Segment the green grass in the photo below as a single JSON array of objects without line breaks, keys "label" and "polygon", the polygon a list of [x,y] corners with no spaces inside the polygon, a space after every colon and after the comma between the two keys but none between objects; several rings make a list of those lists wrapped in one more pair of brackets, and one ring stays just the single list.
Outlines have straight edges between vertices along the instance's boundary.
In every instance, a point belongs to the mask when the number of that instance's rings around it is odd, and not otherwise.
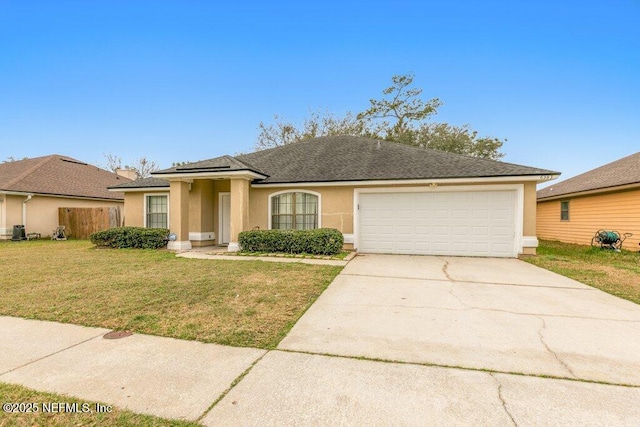
[{"label": "green grass", "polygon": [[0,315],[6,315],[84,325],[229,345],[274,348],[298,319],[323,291],[340,271],[342,267],[253,261],[206,260],[178,258],[166,250],[96,249],[87,241],[42,241],[0,242],[2,286],[0,297]]},{"label": "green grass", "polygon": [[[40,426],[55,427],[78,426],[132,426],[155,427],[169,426],[178,427],[190,427],[201,426],[196,423],[158,418],[153,416],[136,414],[130,411],[112,407],[110,412],[104,412],[98,413],[96,402],[91,402],[69,397],[48,393],[35,391],[21,386],[4,383],[0,383],[0,404],[11,403],[26,403],[30,409],[37,409],[38,413],[10,413],[0,410],[0,426]],[[59,403],[77,404],[77,408],[91,412],[64,412],[65,405],[53,406]],[[57,411],[57,413],[43,413],[47,408]],[[109,405],[102,405],[103,408]]]},{"label": "green grass", "polygon": [[538,255],[534,257],[523,257],[524,261],[563,275],[640,305],[640,253],[627,251],[616,252],[587,246],[551,241],[541,240],[537,251]]}]

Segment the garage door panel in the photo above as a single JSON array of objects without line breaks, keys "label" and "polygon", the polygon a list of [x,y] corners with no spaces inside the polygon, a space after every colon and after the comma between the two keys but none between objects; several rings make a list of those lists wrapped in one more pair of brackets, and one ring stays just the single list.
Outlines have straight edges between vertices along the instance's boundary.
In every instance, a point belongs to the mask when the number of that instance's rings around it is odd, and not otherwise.
[{"label": "garage door panel", "polygon": [[433,229],[433,235],[437,237],[440,236],[449,236],[449,227],[447,226],[433,226],[432,231]]},{"label": "garage door panel", "polygon": [[472,192],[375,193],[365,193],[360,195],[359,228],[359,250],[363,252],[428,254],[474,256],[515,256],[515,191],[476,191]]}]

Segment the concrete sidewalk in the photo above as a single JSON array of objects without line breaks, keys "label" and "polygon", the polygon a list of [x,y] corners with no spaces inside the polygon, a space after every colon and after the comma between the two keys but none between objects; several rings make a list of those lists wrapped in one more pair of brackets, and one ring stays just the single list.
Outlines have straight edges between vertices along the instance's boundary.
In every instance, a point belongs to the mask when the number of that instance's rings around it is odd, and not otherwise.
[{"label": "concrete sidewalk", "polygon": [[[102,337],[109,330],[0,316],[3,339],[0,343],[0,382],[19,384],[33,389],[69,395],[83,399],[102,402],[141,413],[176,419],[199,420],[206,426],[249,425],[428,425],[432,424],[481,425],[570,425],[640,425],[640,388],[626,387],[461,369],[375,361],[275,350],[271,351],[231,347],[136,334],[122,339],[109,340]],[[245,377],[212,408],[214,404],[243,372]]]},{"label": "concrete sidewalk", "polygon": [[3,335],[0,341],[0,382],[19,384],[37,390],[69,395],[88,400],[102,402],[141,413],[176,419],[197,420],[218,399],[234,380],[265,354],[265,350],[232,347],[137,334],[121,339],[106,339],[102,336],[109,331],[104,329],[0,316],[0,329]]}]

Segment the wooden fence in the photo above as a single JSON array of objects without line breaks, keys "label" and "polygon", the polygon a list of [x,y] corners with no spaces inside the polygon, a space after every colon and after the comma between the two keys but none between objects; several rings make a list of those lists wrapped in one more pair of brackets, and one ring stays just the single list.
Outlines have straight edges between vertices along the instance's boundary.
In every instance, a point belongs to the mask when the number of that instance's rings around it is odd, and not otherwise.
[{"label": "wooden fence", "polygon": [[59,225],[65,226],[65,230],[70,237],[77,239],[88,239],[90,234],[113,227],[117,227],[122,224],[121,217],[120,207],[82,208],[62,208],[59,208]]}]

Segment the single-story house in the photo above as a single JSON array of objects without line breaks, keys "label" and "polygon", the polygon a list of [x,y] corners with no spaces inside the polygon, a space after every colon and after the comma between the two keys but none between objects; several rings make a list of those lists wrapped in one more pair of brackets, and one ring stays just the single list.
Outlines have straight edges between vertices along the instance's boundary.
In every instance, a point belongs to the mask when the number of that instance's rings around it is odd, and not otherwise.
[{"label": "single-story house", "polygon": [[598,230],[616,231],[622,234],[632,232],[633,236],[624,241],[623,247],[630,250],[637,250],[640,242],[640,152],[634,154],[539,190],[537,194],[537,233],[540,238],[588,245]]},{"label": "single-story house", "polygon": [[59,208],[74,208],[123,207],[124,197],[120,194],[108,191],[108,187],[132,181],[129,179],[69,157],[54,154],[47,156],[0,163],[0,238],[5,239],[11,238],[14,225],[24,225],[27,233],[38,233],[42,236],[50,236],[59,224]]},{"label": "single-story house", "polygon": [[243,155],[218,157],[154,172],[152,177],[112,187],[111,191],[125,192],[124,216],[127,225],[170,228],[178,239],[169,243],[169,249],[182,250],[201,245],[227,244],[230,251],[239,250],[238,233],[254,229],[290,229],[335,228],[344,234],[346,248],[371,253],[423,254],[514,257],[520,254],[534,254],[538,243],[535,233],[536,183],[557,177],[558,173],[548,170],[424,149],[362,137],[337,136],[318,138]]}]

